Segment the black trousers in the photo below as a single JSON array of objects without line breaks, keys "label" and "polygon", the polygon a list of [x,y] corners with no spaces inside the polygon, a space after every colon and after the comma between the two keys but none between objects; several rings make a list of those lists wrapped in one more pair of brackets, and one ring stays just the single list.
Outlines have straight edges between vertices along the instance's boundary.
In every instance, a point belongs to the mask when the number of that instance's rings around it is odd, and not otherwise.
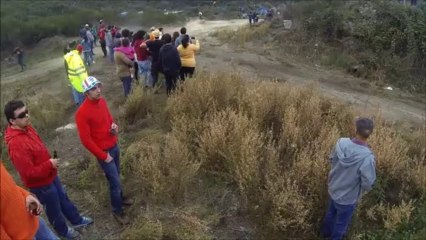
[{"label": "black trousers", "polygon": [[176,84],[179,74],[177,73],[164,73],[166,83],[167,95],[170,96],[170,95],[176,88]]},{"label": "black trousers", "polygon": [[134,63],[134,78],[137,80],[139,80],[138,73],[139,75],[139,66],[137,62],[135,60]]},{"label": "black trousers", "polygon": [[106,42],[105,40],[100,40],[100,43],[101,47],[104,57],[108,56],[107,55]]},{"label": "black trousers", "polygon": [[192,78],[193,75],[195,70],[195,67],[181,67],[180,74],[180,80],[183,81],[186,79],[184,78]]}]

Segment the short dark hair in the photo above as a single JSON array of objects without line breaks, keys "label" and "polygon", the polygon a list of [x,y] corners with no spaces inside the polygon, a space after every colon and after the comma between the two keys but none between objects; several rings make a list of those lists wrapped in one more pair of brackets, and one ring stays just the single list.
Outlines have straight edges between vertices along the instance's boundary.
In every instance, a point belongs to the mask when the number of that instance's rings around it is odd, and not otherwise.
[{"label": "short dark hair", "polygon": [[15,119],[14,111],[25,106],[25,104],[20,100],[12,100],[7,103],[6,104],[4,108],[4,112],[8,123],[10,123],[9,119]]},{"label": "short dark hair", "polygon": [[187,33],[187,29],[184,27],[183,26],[180,30],[181,35],[182,34],[186,34]]},{"label": "short dark hair", "polygon": [[129,36],[130,38],[130,30],[126,29],[123,29],[121,32],[122,37],[128,38]]},{"label": "short dark hair", "polygon": [[374,128],[374,123],[372,119],[368,118],[357,118],[355,122],[356,126],[356,133],[362,137],[364,138],[368,138],[372,133]]},{"label": "short dark hair", "polygon": [[126,47],[128,47],[130,44],[130,40],[127,38],[122,38],[121,41],[121,46]]},{"label": "short dark hair", "polygon": [[162,36],[162,40],[167,44],[167,43],[171,43],[172,39],[171,35],[168,33],[167,33]]},{"label": "short dark hair", "polygon": [[184,48],[187,48],[189,44],[189,36],[185,34],[186,35],[183,35],[181,42],[181,43]]}]

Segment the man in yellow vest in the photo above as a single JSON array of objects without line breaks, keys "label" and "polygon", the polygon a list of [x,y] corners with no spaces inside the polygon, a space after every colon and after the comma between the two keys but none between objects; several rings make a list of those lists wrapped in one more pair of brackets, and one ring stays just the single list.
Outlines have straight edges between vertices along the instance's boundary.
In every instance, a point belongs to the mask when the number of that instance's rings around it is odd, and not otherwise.
[{"label": "man in yellow vest", "polygon": [[63,52],[65,53],[64,58],[65,67],[69,81],[70,81],[74,100],[77,106],[80,106],[84,100],[84,97],[82,85],[83,81],[88,77],[88,74],[85,67],[83,59],[81,57],[79,49],[82,45],[78,45],[76,50],[69,50],[69,47]]}]

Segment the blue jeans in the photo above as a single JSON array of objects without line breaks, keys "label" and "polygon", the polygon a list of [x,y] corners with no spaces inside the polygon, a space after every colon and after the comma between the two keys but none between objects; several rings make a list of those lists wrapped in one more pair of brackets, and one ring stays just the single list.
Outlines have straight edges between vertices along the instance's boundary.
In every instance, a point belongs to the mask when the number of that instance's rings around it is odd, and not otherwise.
[{"label": "blue jeans", "polygon": [[149,87],[153,87],[153,83],[151,73],[151,61],[148,59],[149,60],[141,61],[136,62],[138,63],[139,71],[142,76],[144,76],[145,80],[145,86]]},{"label": "blue jeans", "polygon": [[109,155],[110,154],[113,159],[111,162],[107,163],[102,159],[98,159],[98,162],[101,166],[108,181],[110,190],[110,195],[112,208],[114,213],[123,213],[122,204],[122,192],[120,176],[120,153],[118,145],[116,145],[108,150]]},{"label": "blue jeans", "polygon": [[354,211],[356,207],[356,204],[348,205],[340,205],[330,198],[327,212],[325,216],[321,232],[322,236],[326,238],[330,238],[333,240],[341,240],[345,236],[352,217]]},{"label": "blue jeans", "polygon": [[38,229],[34,238],[36,240],[59,240],[59,237],[54,234],[43,219],[44,218],[39,217],[39,225]]},{"label": "blue jeans", "polygon": [[92,64],[93,60],[91,50],[90,50],[86,52],[82,52],[84,53],[84,59],[87,66],[90,66]]},{"label": "blue jeans", "polygon": [[108,55],[111,63],[115,62],[114,61],[114,47],[112,46],[108,46]]},{"label": "blue jeans", "polygon": [[125,77],[121,77],[120,80],[122,81],[124,92],[124,96],[126,97],[130,94],[131,90],[132,78],[131,76],[127,76]]},{"label": "blue jeans", "polygon": [[68,229],[64,216],[74,225],[82,223],[82,218],[79,213],[77,209],[74,205],[69,199],[61,183],[58,175],[51,184],[42,187],[36,188],[31,188],[30,191],[37,196],[40,202],[44,205],[46,212],[48,218],[50,223],[54,228],[57,233],[62,236],[66,236]]},{"label": "blue jeans", "polygon": [[79,92],[73,87],[72,88],[72,92],[74,100],[76,105],[80,106],[83,102],[85,98],[84,94]]}]

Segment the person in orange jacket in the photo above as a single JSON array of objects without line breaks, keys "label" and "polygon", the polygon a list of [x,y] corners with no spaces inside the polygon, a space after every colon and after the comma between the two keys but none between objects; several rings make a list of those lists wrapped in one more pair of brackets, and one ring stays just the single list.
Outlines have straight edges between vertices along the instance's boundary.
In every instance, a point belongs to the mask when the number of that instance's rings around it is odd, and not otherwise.
[{"label": "person in orange jacket", "polygon": [[1,218],[0,240],[25,239],[29,239],[54,240],[59,239],[49,228],[43,219],[37,216],[42,212],[42,206],[38,199],[22,188],[17,186],[15,182],[1,162],[0,163],[1,188],[0,195],[0,201],[1,205],[0,208]]}]

